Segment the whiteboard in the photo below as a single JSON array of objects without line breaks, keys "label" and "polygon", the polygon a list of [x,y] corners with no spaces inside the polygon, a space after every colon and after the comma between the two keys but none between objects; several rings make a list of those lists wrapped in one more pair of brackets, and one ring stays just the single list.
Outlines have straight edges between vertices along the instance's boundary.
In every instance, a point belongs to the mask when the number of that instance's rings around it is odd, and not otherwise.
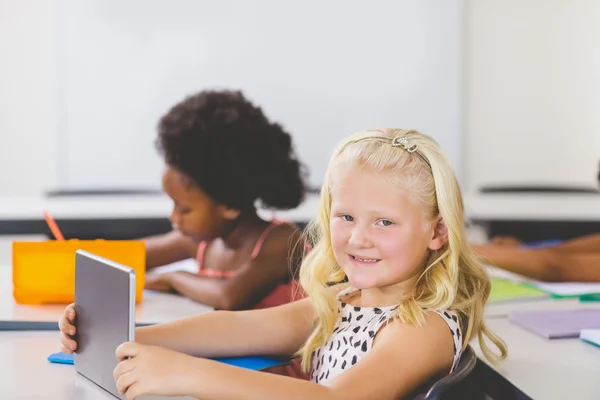
[{"label": "whiteboard", "polygon": [[463,70],[463,0],[455,0],[289,1],[267,0],[59,0],[59,58],[60,84],[59,183],[62,188],[127,189],[159,187],[162,162],[154,147],[157,121],[171,106],[188,95],[203,89],[241,89],[247,97],[262,107],[270,119],[280,122],[293,137],[297,153],[310,171],[311,186],[320,186],[331,151],[341,139],[357,130],[381,127],[414,128],[433,135],[441,144],[461,177]]}]

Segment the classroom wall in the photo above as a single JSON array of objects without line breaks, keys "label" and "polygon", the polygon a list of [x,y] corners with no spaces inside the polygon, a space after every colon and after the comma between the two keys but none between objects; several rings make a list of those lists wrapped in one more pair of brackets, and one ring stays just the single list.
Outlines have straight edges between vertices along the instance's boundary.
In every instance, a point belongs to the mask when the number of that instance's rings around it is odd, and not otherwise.
[{"label": "classroom wall", "polygon": [[467,71],[466,107],[467,113],[465,151],[466,180],[471,191],[485,184],[537,183],[582,185],[595,188],[600,154],[600,47],[600,2],[593,0],[471,0],[468,5],[467,28]]},{"label": "classroom wall", "polygon": [[[590,186],[594,185],[600,156],[600,47],[596,44],[600,33],[600,2],[593,0],[472,0],[467,2],[466,119],[466,136],[464,140],[465,188],[473,190],[484,184],[569,182]],[[0,196],[39,194],[58,183],[58,94],[56,33],[57,28],[55,0],[0,0]]]},{"label": "classroom wall", "polygon": [[463,92],[464,0],[376,0],[369,2],[338,0],[306,0],[294,2],[275,0],[246,1],[242,0],[180,0],[173,2],[157,0],[100,1],[96,0],[60,0],[59,60],[61,83],[61,135],[59,184],[71,188],[105,188],[158,187],[162,161],[152,145],[157,119],[176,102],[200,88],[239,88],[291,133],[297,154],[309,170],[309,185],[321,187],[328,159],[340,140],[351,132],[380,126],[415,127],[434,136],[446,150],[446,154],[461,177],[463,122],[462,102]]},{"label": "classroom wall", "polygon": [[[123,34],[125,39],[135,39],[133,43],[162,44],[160,35],[169,21],[163,13],[152,17],[165,3],[160,1],[135,3],[129,7],[121,7],[119,2],[63,0],[35,1],[1,0],[6,11],[3,18],[19,22],[7,26],[6,43],[10,48],[6,58],[16,52],[27,61],[16,59],[0,69],[0,73],[8,79],[18,78],[5,89],[6,98],[17,97],[27,99],[27,86],[36,86],[26,75],[19,72],[20,65],[29,61],[39,67],[35,80],[44,81],[48,87],[44,96],[52,99],[44,111],[53,122],[40,118],[23,121],[17,117],[19,132],[14,128],[10,129],[10,147],[4,149],[12,158],[0,161],[0,166],[9,165],[23,168],[28,162],[17,158],[24,154],[27,143],[38,143],[41,150],[32,155],[39,165],[52,165],[42,175],[24,176],[14,179],[1,189],[0,195],[40,193],[46,188],[58,185],[75,188],[85,185],[84,179],[89,177],[91,186],[112,186],[111,177],[118,177],[117,188],[135,182],[145,187],[159,184],[156,176],[162,165],[152,145],[153,130],[157,116],[164,111],[166,105],[181,97],[180,88],[173,88],[169,97],[159,90],[150,92],[156,94],[146,96],[156,109],[134,101],[128,103],[129,107],[136,107],[152,117],[128,130],[132,135],[120,135],[122,145],[115,147],[112,140],[104,140],[106,136],[113,137],[121,132],[97,120],[107,114],[117,115],[112,104],[101,101],[108,85],[98,88],[87,82],[74,79],[92,71],[115,55],[109,52],[117,46],[105,46],[108,35],[90,36],[88,31],[97,32],[93,29],[66,30],[78,24],[66,24],[66,16],[81,16],[70,11],[83,9],[82,15],[92,21],[85,27],[109,26],[113,36]],[[329,57],[346,67],[338,67],[327,62],[327,68],[311,67],[308,82],[294,82],[296,93],[284,85],[262,85],[262,95],[258,89],[248,90],[249,95],[257,97],[268,112],[287,122],[287,126],[295,136],[297,151],[312,170],[311,183],[320,184],[323,169],[334,145],[346,132],[379,124],[386,126],[415,126],[436,136],[445,146],[457,169],[461,169],[462,103],[456,100],[462,95],[461,69],[462,53],[463,0],[433,0],[424,2],[382,0],[367,10],[374,15],[359,11],[358,3],[346,6],[346,17],[338,26],[352,24],[352,17],[360,23],[361,19],[376,21],[379,7],[383,5],[395,12],[380,17],[382,40],[378,40],[376,31],[353,31],[345,44],[337,47],[346,53],[334,55],[326,48],[323,60]],[[343,99],[344,103],[332,102],[334,113],[347,116],[342,119],[341,129],[330,129],[319,121],[320,128],[334,133],[325,137],[312,127],[312,120],[318,120],[321,114],[332,115],[331,111],[319,106],[315,100],[327,103],[327,96],[320,92],[314,98],[304,95],[302,90],[310,90],[310,84],[316,85],[325,93],[329,88],[317,79],[321,73],[328,73],[332,69],[336,70],[329,80],[330,97]],[[372,53],[377,57],[395,46],[402,51],[391,52],[387,57],[388,65],[380,68],[377,74],[367,73],[359,79],[351,80],[355,87],[375,96],[353,99],[352,85],[342,85],[336,79],[346,76],[358,76],[366,70],[354,57],[362,36],[362,43],[376,43],[367,47],[370,51],[360,53],[367,56],[362,62],[369,66]],[[149,23],[156,28],[158,39],[143,30],[140,39],[136,35],[136,30],[127,31],[127,24],[119,23],[120,18],[131,17],[132,12],[135,18]],[[136,49],[151,60],[144,58],[146,75],[155,70],[170,77],[174,68],[165,68],[161,72],[154,53],[144,54],[148,49]],[[321,9],[321,25],[327,28],[329,21],[323,16],[334,15],[346,4],[339,1]],[[17,101],[0,110],[12,114],[26,114],[28,105]],[[300,99],[305,112],[287,116],[286,110],[295,109],[285,101],[285,95],[295,100]],[[73,51],[60,36],[60,32],[78,33],[67,37],[80,39],[71,41],[82,46]],[[308,31],[298,33],[296,42],[320,36],[315,27]],[[396,29],[393,14],[405,14],[412,17],[400,29]],[[129,157],[132,142],[142,144],[134,164]],[[68,96],[74,92],[85,94],[85,90],[92,90],[96,96],[81,102],[81,97]],[[201,8],[197,3],[189,0],[177,3],[173,8],[175,13],[186,5]],[[315,4],[301,5],[302,15],[310,16]],[[107,166],[105,162],[107,152],[116,157],[118,162]],[[147,6],[148,15],[140,16],[137,12],[138,3]],[[108,56],[97,62],[88,52],[95,55],[108,52]],[[126,102],[127,84],[116,108]],[[263,44],[260,35],[266,33],[255,27],[258,45]],[[210,9],[220,15],[227,6],[215,6]],[[74,121],[93,120],[92,124],[74,126]],[[367,116],[363,118],[351,107],[361,107]],[[34,34],[42,35],[46,43],[34,42]],[[218,81],[209,74],[199,74],[211,82]],[[176,26],[171,35],[181,34],[181,26]],[[263,77],[257,77],[255,86],[261,87]],[[189,53],[188,49],[179,47],[176,53]],[[280,3],[263,1],[261,7]],[[93,158],[81,150],[94,150]],[[126,67],[122,70],[136,72],[140,69]],[[117,128],[127,130],[128,124],[124,123]],[[15,122],[11,120],[3,120],[4,126]],[[283,15],[281,10],[273,10],[274,15]],[[86,13],[98,13],[97,18],[90,17]],[[69,71],[66,67],[74,65],[78,69]],[[103,69],[106,73],[116,69],[115,67]],[[165,104],[154,101],[157,95]],[[87,118],[90,108],[94,118]],[[28,48],[30,52],[23,54],[23,48]],[[293,49],[281,49],[286,54]],[[174,49],[167,41],[167,49]],[[284,18],[277,23],[286,24]],[[409,31],[414,36],[402,34]],[[268,47],[264,52],[273,53]],[[73,105],[80,107],[73,112]],[[247,65],[239,62],[231,65]],[[288,79],[283,73],[280,79]],[[312,115],[308,121],[305,114]],[[24,134],[29,137],[24,143]],[[239,86],[234,79],[232,85]],[[50,16],[47,9],[54,11]],[[145,134],[142,141],[137,139]],[[61,124],[57,134],[57,124]],[[301,29],[306,27],[300,23]]]},{"label": "classroom wall", "polygon": [[0,0],[0,196],[31,195],[39,195],[47,188],[53,188],[56,184],[58,175],[57,170],[58,95],[56,34],[57,30],[55,2],[51,0]]}]

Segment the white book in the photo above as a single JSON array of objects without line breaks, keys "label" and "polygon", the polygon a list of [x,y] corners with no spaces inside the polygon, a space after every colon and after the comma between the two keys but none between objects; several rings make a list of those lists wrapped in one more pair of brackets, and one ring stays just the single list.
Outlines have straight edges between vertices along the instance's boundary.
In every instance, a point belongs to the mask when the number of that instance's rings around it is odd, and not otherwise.
[{"label": "white book", "polygon": [[585,329],[580,331],[580,339],[583,341],[596,346],[600,347],[600,329]]},{"label": "white book", "polygon": [[555,295],[564,297],[594,294],[600,294],[600,283],[574,282],[562,282],[554,283],[531,281],[530,284],[539,289]]},{"label": "white book", "polygon": [[151,269],[150,271],[154,273],[164,273],[176,271],[185,271],[191,273],[198,273],[199,268],[197,260],[192,258],[187,259]]}]

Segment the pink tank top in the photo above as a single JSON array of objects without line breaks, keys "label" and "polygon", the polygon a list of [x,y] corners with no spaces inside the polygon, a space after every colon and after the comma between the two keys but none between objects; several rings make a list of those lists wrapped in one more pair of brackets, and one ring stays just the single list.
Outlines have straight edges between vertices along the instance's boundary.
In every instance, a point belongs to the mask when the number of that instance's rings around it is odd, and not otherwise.
[{"label": "pink tank top", "polygon": [[[264,298],[254,307],[255,309],[272,307],[288,303],[295,300],[302,298],[304,294],[299,284],[296,280],[292,280],[284,284],[279,284],[271,293]],[[230,278],[237,272],[232,270],[226,271],[205,268],[203,264],[204,255],[208,242],[201,242],[198,247],[197,256],[198,268],[199,266],[198,274],[199,276],[219,278]],[[258,256],[263,245],[268,235],[278,226],[289,222],[273,219],[271,224],[263,231],[256,243],[251,254],[251,260],[255,260]],[[307,242],[306,246],[309,247]]]},{"label": "pink tank top", "polygon": [[[254,309],[268,308],[286,304],[306,296],[297,280],[292,280],[286,283],[278,285],[274,290],[255,305]],[[295,359],[289,364],[270,368],[265,371],[275,374],[292,377],[298,379],[309,380],[309,376],[301,370],[301,359]],[[207,242],[200,242],[197,253],[197,260],[199,268],[198,275],[202,276],[220,278],[229,278],[234,275],[236,271],[224,271],[204,268],[203,263],[204,253],[207,246]],[[271,224],[263,231],[253,249],[251,256],[252,260],[256,259],[267,237],[275,227],[285,222],[275,219],[273,219]],[[305,243],[305,249],[309,252],[310,246],[307,240]]]}]

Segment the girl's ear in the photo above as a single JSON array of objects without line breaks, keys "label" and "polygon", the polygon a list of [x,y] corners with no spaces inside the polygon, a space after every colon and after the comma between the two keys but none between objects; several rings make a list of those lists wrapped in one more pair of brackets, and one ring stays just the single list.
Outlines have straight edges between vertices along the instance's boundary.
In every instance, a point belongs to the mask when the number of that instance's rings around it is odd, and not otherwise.
[{"label": "girl's ear", "polygon": [[238,218],[241,213],[241,210],[224,206],[223,205],[222,214],[223,218],[232,221]]},{"label": "girl's ear", "polygon": [[438,250],[446,244],[448,240],[448,230],[444,220],[439,214],[435,221],[435,227],[433,233],[432,239],[430,241],[428,248],[431,250]]}]

